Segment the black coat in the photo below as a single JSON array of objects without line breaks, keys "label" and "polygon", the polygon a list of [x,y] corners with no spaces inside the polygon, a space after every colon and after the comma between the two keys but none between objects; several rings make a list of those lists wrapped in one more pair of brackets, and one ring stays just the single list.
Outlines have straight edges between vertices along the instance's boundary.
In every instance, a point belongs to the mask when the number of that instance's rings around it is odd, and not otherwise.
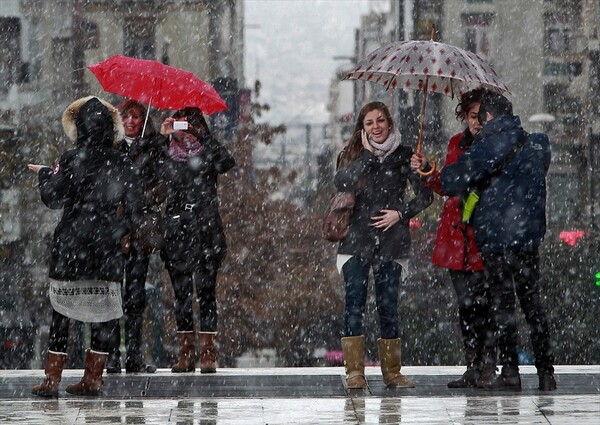
[{"label": "black coat", "polygon": [[[137,219],[142,209],[140,187],[131,162],[126,156],[114,150],[109,146],[101,146],[88,144],[66,152],[61,156],[55,169],[42,168],[39,173],[39,187],[42,201],[51,209],[63,209],[63,215],[54,232],[49,269],[49,277],[58,280],[92,280],[123,281],[123,256],[120,243],[121,238],[130,231],[132,220]],[[121,219],[117,213],[118,209],[122,209],[123,213]]]},{"label": "black coat", "polygon": [[[204,147],[201,153],[183,162],[172,160],[165,152],[163,161],[159,166],[161,181],[166,187],[165,239],[166,245],[161,254],[169,270],[190,271],[206,261],[216,261],[219,265],[226,253],[226,240],[220,215],[217,191],[218,174],[225,173],[235,166],[235,160],[226,148],[211,137],[207,137],[202,140]],[[168,146],[168,140],[163,137],[164,147]]]},{"label": "black coat", "polygon": [[[371,260],[378,244],[379,254],[386,261],[408,257],[411,241],[408,225],[409,220],[432,203],[433,198],[432,191],[421,186],[419,178],[410,168],[410,158],[414,151],[409,147],[401,145],[382,162],[373,154],[366,150],[346,168],[340,170],[335,174],[334,184],[339,191],[355,191],[356,201],[347,236],[339,243],[338,254],[356,255]],[[374,228],[372,217],[380,215],[383,208],[402,212],[402,220],[386,231]],[[406,200],[407,181],[409,182],[415,194],[414,198]]]},{"label": "black coat", "polygon": [[118,151],[127,155],[131,160],[135,166],[144,190],[145,200],[145,206],[150,207],[154,207],[161,203],[165,198],[157,196],[157,187],[159,184],[159,178],[158,165],[161,158],[163,141],[161,137],[155,136],[146,138],[135,139],[130,146],[125,139],[118,142],[115,147]]}]

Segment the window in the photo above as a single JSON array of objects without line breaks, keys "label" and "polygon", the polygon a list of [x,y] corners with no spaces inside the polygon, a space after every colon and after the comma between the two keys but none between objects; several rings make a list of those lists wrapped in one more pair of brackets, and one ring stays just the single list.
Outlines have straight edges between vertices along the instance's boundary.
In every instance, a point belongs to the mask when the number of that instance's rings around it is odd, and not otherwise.
[{"label": "window", "polygon": [[19,19],[15,18],[0,18],[0,92],[6,92],[13,84],[21,82],[23,74],[23,67],[21,61],[21,51],[20,47],[21,27]]},{"label": "window", "polygon": [[156,58],[155,45],[155,25],[154,21],[146,20],[131,20],[126,25],[124,31],[124,54],[127,56],[143,59],[153,60]]},{"label": "window", "polygon": [[493,29],[494,15],[490,13],[482,13],[480,14],[473,14],[463,15],[462,19],[464,31],[464,48],[476,54],[488,62],[492,63],[492,49],[495,44],[495,33]]},{"label": "window", "polygon": [[570,23],[568,19],[568,15],[547,14],[544,16],[545,24],[545,33],[544,50],[547,55],[556,56],[561,56],[572,51],[573,36]]}]

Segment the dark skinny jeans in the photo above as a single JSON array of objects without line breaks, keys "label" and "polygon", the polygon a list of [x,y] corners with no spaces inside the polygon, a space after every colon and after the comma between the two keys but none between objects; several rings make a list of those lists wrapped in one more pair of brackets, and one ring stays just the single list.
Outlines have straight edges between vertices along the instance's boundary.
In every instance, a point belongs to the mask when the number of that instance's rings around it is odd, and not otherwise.
[{"label": "dark skinny jeans", "polygon": [[345,284],[345,304],[344,321],[345,327],[344,336],[356,336],[363,335],[362,327],[367,298],[367,293],[369,277],[369,272],[372,268],[374,279],[377,310],[379,316],[380,336],[384,339],[393,339],[399,337],[399,328],[398,295],[402,267],[394,261],[382,261],[377,255],[370,261],[354,256],[346,262],[342,268]]},{"label": "dark skinny jeans", "polygon": [[484,254],[483,258],[492,296],[496,325],[496,337],[504,374],[518,372],[518,360],[517,347],[518,341],[515,291],[518,298],[527,323],[530,329],[531,340],[535,358],[535,365],[539,373],[548,372],[553,373],[554,354],[549,334],[549,326],[540,293],[540,273],[539,264],[540,260],[538,251],[532,252],[513,252]]}]

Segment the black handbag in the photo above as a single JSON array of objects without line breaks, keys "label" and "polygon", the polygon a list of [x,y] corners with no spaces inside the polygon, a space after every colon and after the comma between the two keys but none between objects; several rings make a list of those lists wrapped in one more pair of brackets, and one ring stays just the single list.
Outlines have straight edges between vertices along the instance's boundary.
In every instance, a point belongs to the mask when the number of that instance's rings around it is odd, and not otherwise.
[{"label": "black handbag", "polygon": [[133,234],[134,246],[145,253],[151,253],[156,250],[161,250],[165,245],[164,225],[161,212],[157,210],[147,210],[142,216]]}]

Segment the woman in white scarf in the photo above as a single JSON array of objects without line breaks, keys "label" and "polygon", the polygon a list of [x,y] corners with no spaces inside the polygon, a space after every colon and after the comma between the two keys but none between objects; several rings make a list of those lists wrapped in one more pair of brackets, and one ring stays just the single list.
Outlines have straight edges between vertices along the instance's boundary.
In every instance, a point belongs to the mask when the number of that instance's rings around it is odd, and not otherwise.
[{"label": "woman in white scarf", "polygon": [[[346,294],[344,318],[345,326],[342,344],[346,368],[348,388],[364,388],[366,384],[364,369],[365,338],[362,332],[362,322],[366,304],[369,275],[373,271],[380,328],[378,346],[384,382],[388,387],[414,387],[413,382],[400,373],[400,352],[398,298],[402,270],[409,253],[410,245],[409,220],[431,204],[433,198],[431,190],[421,187],[418,176],[410,169],[410,159],[414,151],[401,143],[401,138],[387,107],[382,102],[372,102],[365,105],[360,112],[351,138],[341,155],[340,168],[333,180],[338,191],[355,193],[356,199],[347,235],[338,245],[338,266],[343,274]],[[415,197],[409,200],[405,199],[407,183],[411,184]]]}]

